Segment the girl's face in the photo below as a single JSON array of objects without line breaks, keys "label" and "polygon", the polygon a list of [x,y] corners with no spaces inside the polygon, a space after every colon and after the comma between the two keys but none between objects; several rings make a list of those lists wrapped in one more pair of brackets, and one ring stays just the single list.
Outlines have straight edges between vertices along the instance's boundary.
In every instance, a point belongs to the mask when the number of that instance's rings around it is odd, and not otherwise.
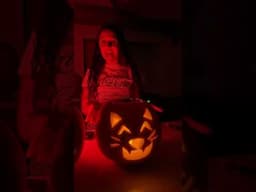
[{"label": "girl's face", "polygon": [[106,63],[106,64],[113,65],[118,64],[119,56],[119,43],[114,33],[110,30],[105,29],[105,30],[102,31],[99,36],[99,46],[101,54],[104,59]]}]

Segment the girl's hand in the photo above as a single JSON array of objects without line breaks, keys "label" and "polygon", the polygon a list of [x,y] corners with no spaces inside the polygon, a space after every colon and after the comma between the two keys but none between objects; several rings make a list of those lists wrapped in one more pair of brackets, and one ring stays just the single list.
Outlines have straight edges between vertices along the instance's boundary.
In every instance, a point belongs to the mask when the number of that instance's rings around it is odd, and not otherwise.
[{"label": "girl's hand", "polygon": [[93,105],[95,110],[99,110],[101,106],[101,104],[99,102],[95,102]]}]

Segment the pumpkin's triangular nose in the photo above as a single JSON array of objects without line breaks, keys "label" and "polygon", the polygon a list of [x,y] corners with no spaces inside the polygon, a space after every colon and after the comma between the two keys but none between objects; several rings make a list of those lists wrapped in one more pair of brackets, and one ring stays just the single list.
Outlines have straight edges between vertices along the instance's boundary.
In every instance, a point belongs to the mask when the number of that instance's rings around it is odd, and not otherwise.
[{"label": "pumpkin's triangular nose", "polygon": [[129,145],[135,149],[141,149],[143,147],[145,140],[142,138],[132,138],[134,139],[130,139],[128,143],[131,144]]}]

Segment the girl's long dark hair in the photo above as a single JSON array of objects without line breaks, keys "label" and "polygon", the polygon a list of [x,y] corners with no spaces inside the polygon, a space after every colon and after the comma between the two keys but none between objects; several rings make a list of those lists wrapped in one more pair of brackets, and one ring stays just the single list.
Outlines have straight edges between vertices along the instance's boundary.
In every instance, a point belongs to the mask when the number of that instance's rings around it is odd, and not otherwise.
[{"label": "girl's long dark hair", "polygon": [[99,41],[99,36],[103,30],[108,30],[112,31],[115,35],[118,41],[119,45],[120,53],[124,58],[124,62],[119,63],[122,65],[130,66],[132,73],[133,79],[135,82],[139,90],[141,90],[141,80],[140,75],[134,62],[129,54],[127,43],[123,32],[119,26],[112,24],[104,24],[100,29],[97,36],[97,40],[95,49],[93,57],[92,65],[88,67],[90,70],[89,78],[88,82],[89,92],[89,100],[93,100],[95,99],[95,95],[97,88],[97,83],[99,76],[101,73],[104,67],[105,62],[101,54],[98,39]]}]

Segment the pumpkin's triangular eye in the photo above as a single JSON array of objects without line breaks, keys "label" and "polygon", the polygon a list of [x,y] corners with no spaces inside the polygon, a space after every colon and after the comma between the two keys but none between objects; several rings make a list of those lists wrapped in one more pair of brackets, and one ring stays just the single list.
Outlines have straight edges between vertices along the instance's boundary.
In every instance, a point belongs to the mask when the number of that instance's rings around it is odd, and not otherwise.
[{"label": "pumpkin's triangular eye", "polygon": [[143,117],[148,120],[152,120],[152,115],[150,111],[148,111],[150,110],[146,108],[144,113]]},{"label": "pumpkin's triangular eye", "polygon": [[152,131],[153,130],[149,122],[148,121],[144,121],[140,129],[140,132],[142,132],[146,129],[150,131]]},{"label": "pumpkin's triangular eye", "polygon": [[110,118],[111,128],[115,127],[122,119],[122,117],[116,113],[112,112],[110,114]]}]

